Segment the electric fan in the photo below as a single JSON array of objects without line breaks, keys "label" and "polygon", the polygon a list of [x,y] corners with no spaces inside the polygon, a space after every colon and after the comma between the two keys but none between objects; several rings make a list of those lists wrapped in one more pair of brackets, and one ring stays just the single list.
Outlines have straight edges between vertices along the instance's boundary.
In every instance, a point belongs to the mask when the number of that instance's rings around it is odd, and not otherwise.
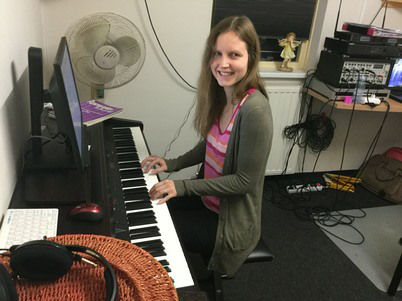
[{"label": "electric fan", "polygon": [[108,12],[102,12],[89,15],[79,20],[68,28],[66,35],[75,74],[76,78],[83,83],[97,89],[106,89],[118,87],[127,83],[133,79],[139,72],[145,60],[145,43],[142,35],[136,26],[130,21],[123,16]]}]

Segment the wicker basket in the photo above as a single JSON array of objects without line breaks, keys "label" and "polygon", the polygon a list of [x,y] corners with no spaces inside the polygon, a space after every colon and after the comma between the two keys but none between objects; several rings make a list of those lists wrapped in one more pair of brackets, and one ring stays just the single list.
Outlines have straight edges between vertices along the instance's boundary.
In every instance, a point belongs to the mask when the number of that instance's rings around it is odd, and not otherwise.
[{"label": "wicker basket", "polygon": [[[88,247],[96,250],[106,258],[115,270],[118,283],[119,296],[121,301],[146,301],[153,300],[157,301],[172,300],[178,300],[177,292],[170,277],[161,264],[148,253],[140,248],[128,242],[109,237],[94,235],[63,235],[47,239],[65,245],[79,245]],[[83,262],[75,262],[67,274],[52,282],[36,282],[20,279],[16,283],[19,300],[34,301],[54,300],[61,301],[71,300],[84,301],[105,301],[105,283],[103,275],[104,267],[100,264],[95,267]],[[8,257],[0,257],[0,261],[10,271]],[[92,257],[87,258],[93,261]]]}]

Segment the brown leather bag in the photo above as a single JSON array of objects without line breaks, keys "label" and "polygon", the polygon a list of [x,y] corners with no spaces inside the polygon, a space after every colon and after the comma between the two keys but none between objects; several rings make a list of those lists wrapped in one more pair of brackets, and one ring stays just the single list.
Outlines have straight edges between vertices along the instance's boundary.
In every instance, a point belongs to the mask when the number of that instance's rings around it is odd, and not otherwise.
[{"label": "brown leather bag", "polygon": [[374,155],[360,168],[358,175],[362,180],[361,184],[367,189],[392,202],[397,203],[402,203],[402,161],[380,155]]}]

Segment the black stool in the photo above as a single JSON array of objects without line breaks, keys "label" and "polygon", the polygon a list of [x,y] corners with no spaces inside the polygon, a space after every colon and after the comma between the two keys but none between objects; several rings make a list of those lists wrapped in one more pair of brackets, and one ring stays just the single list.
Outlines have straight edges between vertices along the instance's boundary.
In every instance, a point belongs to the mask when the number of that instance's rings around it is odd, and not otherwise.
[{"label": "black stool", "polygon": [[[244,263],[251,263],[271,261],[273,260],[274,256],[269,249],[267,245],[261,237],[256,247],[248,257]],[[222,301],[224,300],[223,293],[222,278],[229,278],[226,276],[214,271],[215,298],[215,301]]]},{"label": "black stool", "polygon": [[[402,254],[401,256],[398,263],[396,268],[392,279],[388,289],[387,293],[389,296],[393,296],[395,295],[400,282],[402,277]],[[402,238],[400,238],[399,242],[402,246]]]}]

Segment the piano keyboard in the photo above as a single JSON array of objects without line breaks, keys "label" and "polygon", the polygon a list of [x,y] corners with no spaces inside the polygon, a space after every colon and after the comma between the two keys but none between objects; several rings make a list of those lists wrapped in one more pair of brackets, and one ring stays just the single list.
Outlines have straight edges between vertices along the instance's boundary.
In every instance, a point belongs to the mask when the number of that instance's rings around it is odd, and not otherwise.
[{"label": "piano keyboard", "polygon": [[194,285],[191,275],[166,203],[158,205],[156,201],[151,201],[148,194],[149,189],[159,181],[156,175],[144,174],[141,169],[140,163],[149,153],[140,127],[123,128],[121,127],[113,127],[113,133],[117,158],[121,180],[125,210],[131,242],[147,251],[163,265],[173,280],[176,288],[186,287]]}]

